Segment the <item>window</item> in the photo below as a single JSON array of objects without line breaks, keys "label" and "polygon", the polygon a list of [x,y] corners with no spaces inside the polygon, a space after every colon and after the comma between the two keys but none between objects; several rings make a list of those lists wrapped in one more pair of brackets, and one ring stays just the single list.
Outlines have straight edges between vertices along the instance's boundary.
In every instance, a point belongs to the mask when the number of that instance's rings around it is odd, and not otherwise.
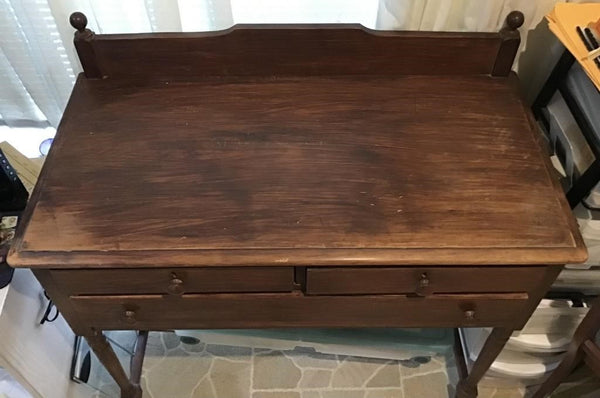
[{"label": "window", "polygon": [[359,23],[374,29],[379,0],[288,0],[284,1],[278,0],[257,0],[253,1],[243,0],[231,0],[233,19],[236,23]]},{"label": "window", "polygon": [[6,140],[28,156],[40,156],[39,148],[44,140],[53,137],[57,126],[79,69],[78,61],[71,43],[73,32],[67,21],[70,13],[76,10],[84,12],[88,18],[88,27],[100,34],[163,31],[203,31],[225,29],[236,23],[359,23],[371,28],[375,27],[379,0],[133,0],[71,0],[67,2],[55,0],[4,0],[8,7],[0,7],[0,36],[2,40],[0,57],[0,140]]}]

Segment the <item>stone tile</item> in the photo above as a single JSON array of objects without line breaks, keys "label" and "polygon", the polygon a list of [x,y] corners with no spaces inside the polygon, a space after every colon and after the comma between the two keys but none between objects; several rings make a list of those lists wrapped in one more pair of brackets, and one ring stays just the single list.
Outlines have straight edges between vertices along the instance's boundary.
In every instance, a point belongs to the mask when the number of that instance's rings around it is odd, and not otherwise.
[{"label": "stone tile", "polygon": [[456,383],[453,383],[449,381],[447,385],[447,388],[449,397],[455,397],[456,395]]},{"label": "stone tile", "polygon": [[119,396],[120,390],[118,386],[114,380],[110,375],[104,366],[102,366],[95,355],[92,355],[91,361],[92,361],[91,367],[97,371],[91,373],[88,380],[91,386],[92,385],[99,388],[105,394],[99,393],[100,397],[109,396]]},{"label": "stone tile", "polygon": [[[431,373],[439,371],[443,371],[445,364],[445,360],[441,357],[432,358],[428,363],[420,364],[416,367],[411,367],[403,366],[402,361],[400,364],[400,370],[402,377]],[[415,363],[414,360],[410,362]]]},{"label": "stone tile", "polygon": [[442,371],[421,376],[416,376],[408,378],[403,378],[403,382],[404,392],[407,397],[447,398],[449,396],[447,388],[447,376]]},{"label": "stone tile", "polygon": [[193,344],[187,344],[182,341],[180,345],[180,348],[189,353],[199,353],[204,351],[206,346],[206,344],[201,342]]},{"label": "stone tile", "polygon": [[[387,364],[391,362],[391,360],[387,359],[374,358],[362,357],[349,356],[345,356],[340,362],[340,363],[349,361],[365,363],[373,364],[378,365],[382,365]],[[341,356],[337,356],[339,357],[341,358]]]},{"label": "stone tile", "polygon": [[108,396],[109,397],[116,397],[120,396],[120,389],[116,383],[114,382],[107,382],[109,383],[104,383],[100,385],[100,390],[101,390],[103,394],[99,394],[100,397]]},{"label": "stone tile", "polygon": [[[432,357],[430,356],[417,356],[412,358],[411,359],[411,360],[420,364],[424,364],[429,363],[432,359]],[[438,356],[436,360],[440,360]]]},{"label": "stone tile", "polygon": [[349,357],[334,371],[331,387],[362,387],[381,366],[388,361],[376,360],[371,360],[363,358]]},{"label": "stone tile", "polygon": [[[402,367],[395,361],[322,354],[305,350],[277,351],[229,346],[197,344],[193,345],[182,343],[174,333],[150,333],[142,380],[143,398],[238,398],[408,398],[417,397],[436,398],[448,396],[448,378],[444,372],[445,361],[444,357],[435,357],[431,361],[416,368]],[[481,387],[480,398],[522,398],[515,395],[495,395],[495,388],[489,396]],[[251,383],[256,389],[274,391],[255,391],[251,394]],[[251,363],[255,366],[254,378],[252,378]],[[117,386],[112,382],[111,390]],[[118,396],[118,391],[110,391]],[[404,382],[404,395],[401,387]],[[408,377],[402,381],[401,376]],[[213,368],[209,367],[214,360]],[[410,364],[418,364],[417,360]],[[290,389],[295,391],[281,391]]]},{"label": "stone tile", "polygon": [[478,389],[478,398],[493,398],[494,395],[496,391],[496,388],[479,386]]},{"label": "stone tile", "polygon": [[401,382],[399,366],[396,362],[394,362],[386,365],[377,372],[367,383],[367,387],[401,387]]},{"label": "stone tile", "polygon": [[211,381],[208,377],[204,377],[196,387],[192,393],[191,398],[219,398],[215,394],[213,386]]},{"label": "stone tile", "polygon": [[190,355],[191,354],[185,351],[180,347],[177,347],[177,348],[167,351],[167,353],[165,355],[166,358],[175,357],[189,357]]},{"label": "stone tile", "polygon": [[119,356],[127,354],[132,355],[134,350],[136,339],[137,341],[137,335],[135,331],[122,331],[108,331],[104,332],[105,335],[109,340],[114,349]]},{"label": "stone tile", "polygon": [[251,360],[252,353],[252,349],[247,347],[243,347],[223,345],[216,345],[210,344],[206,346],[206,351],[216,356],[229,357],[229,359],[242,360]]},{"label": "stone tile", "polygon": [[247,397],[250,390],[251,363],[234,362],[220,358],[214,358],[212,367],[209,376],[215,389],[217,397]]},{"label": "stone tile", "polygon": [[478,389],[478,398],[522,398],[526,396],[525,388],[513,387],[501,387],[483,386],[479,386]]},{"label": "stone tile", "polygon": [[[143,376],[142,375],[140,382],[140,383],[142,390],[142,398],[155,398],[151,396],[147,386],[147,381],[145,377]],[[99,397],[102,398],[106,398],[104,397]]]},{"label": "stone tile", "polygon": [[[317,353],[316,349],[314,347],[298,345],[293,349],[284,351],[284,353],[291,352],[293,352],[301,354],[308,354]],[[301,344],[303,343],[298,343]]]},{"label": "stone tile", "polygon": [[411,368],[417,368],[421,366],[421,364],[411,360],[401,360],[399,361],[398,361],[400,366],[402,367]]},{"label": "stone tile", "polygon": [[175,333],[171,332],[163,332],[162,334],[162,338],[164,343],[167,350],[173,349],[179,346],[180,344],[180,340],[178,336]]},{"label": "stone tile", "polygon": [[208,373],[212,361],[212,357],[205,355],[200,355],[190,356],[182,350],[178,348],[168,353],[172,356],[164,358],[157,363],[151,369],[144,371],[144,376],[147,381],[147,387],[152,397],[189,397],[199,380]]},{"label": "stone tile", "polygon": [[146,348],[146,356],[161,356],[165,354],[165,349],[164,345],[162,341],[161,333],[151,332],[148,337]]},{"label": "stone tile", "polygon": [[284,391],[270,392],[261,391],[259,392],[255,392],[252,394],[252,398],[301,398],[299,392],[288,391]]},{"label": "stone tile", "polygon": [[312,368],[329,369],[333,369],[337,368],[339,364],[337,360],[336,355],[325,354],[319,353],[306,353],[294,351],[284,351],[285,355],[293,359],[294,363],[301,368],[305,368],[308,367]]},{"label": "stone tile", "polygon": [[158,356],[157,355],[149,356],[151,355],[146,355],[143,362],[143,374],[144,374],[148,372],[156,366],[166,359],[166,357],[162,355]]},{"label": "stone tile", "polygon": [[321,398],[364,398],[365,392],[364,390],[331,390],[329,391],[321,391]]},{"label": "stone tile", "polygon": [[256,355],[253,359],[254,363],[254,368],[253,389],[288,389],[295,388],[300,380],[301,376],[301,371],[290,358],[284,356],[282,352],[278,351],[274,351],[270,353]]},{"label": "stone tile", "polygon": [[458,382],[460,378],[457,367],[455,361],[451,361],[446,363],[446,372],[448,376],[449,383],[455,386]]},{"label": "stone tile", "polygon": [[302,391],[301,394],[301,398],[321,398],[321,394],[317,391]]},{"label": "stone tile", "polygon": [[300,388],[316,388],[329,387],[332,375],[332,370],[316,369],[304,369],[299,385]]},{"label": "stone tile", "polygon": [[523,398],[524,396],[524,390],[519,388],[498,388],[493,396],[493,398]]},{"label": "stone tile", "polygon": [[373,390],[367,391],[365,398],[403,398],[403,393],[402,389],[398,388],[394,389],[383,389]]}]

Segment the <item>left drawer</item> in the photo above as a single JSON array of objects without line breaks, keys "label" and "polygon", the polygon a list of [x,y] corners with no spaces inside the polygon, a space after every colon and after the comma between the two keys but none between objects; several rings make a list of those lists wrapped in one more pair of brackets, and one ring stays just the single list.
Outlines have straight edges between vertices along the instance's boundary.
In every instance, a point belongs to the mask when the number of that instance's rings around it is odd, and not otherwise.
[{"label": "left drawer", "polygon": [[61,290],[69,296],[87,295],[142,294],[160,294],[181,295],[185,293],[218,293],[231,292],[235,293],[254,292],[288,292],[293,290],[294,284],[294,267],[205,267],[201,268],[161,268],[117,269],[51,270],[51,277]]}]

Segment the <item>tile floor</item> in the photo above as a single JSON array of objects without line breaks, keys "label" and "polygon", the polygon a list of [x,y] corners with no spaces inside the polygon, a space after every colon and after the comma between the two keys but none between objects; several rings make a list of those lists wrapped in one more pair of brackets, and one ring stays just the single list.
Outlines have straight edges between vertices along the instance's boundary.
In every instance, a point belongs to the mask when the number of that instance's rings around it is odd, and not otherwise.
[{"label": "tile floor", "polygon": [[[142,379],[144,398],[442,398],[453,397],[454,389],[458,376],[453,357],[419,357],[404,361],[384,360],[322,354],[300,349],[289,351],[276,351],[199,343],[195,344],[185,344],[173,333],[150,333]],[[569,386],[553,396],[559,398],[590,398],[600,396],[598,382],[583,377],[587,382]],[[520,398],[529,395],[524,389],[498,389],[481,387],[479,395],[483,398]],[[101,374],[101,379],[106,381],[102,389],[109,394],[94,393],[93,398],[118,397],[118,389],[106,374]]]}]

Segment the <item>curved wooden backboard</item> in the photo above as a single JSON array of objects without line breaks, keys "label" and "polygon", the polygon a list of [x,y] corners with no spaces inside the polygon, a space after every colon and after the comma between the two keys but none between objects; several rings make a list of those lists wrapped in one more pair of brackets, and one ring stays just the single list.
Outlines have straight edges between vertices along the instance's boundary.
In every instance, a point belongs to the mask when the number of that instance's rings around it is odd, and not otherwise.
[{"label": "curved wooden backboard", "polygon": [[274,77],[285,76],[380,75],[477,75],[493,74],[505,38],[502,33],[469,33],[378,31],[367,29],[360,25],[339,25],[237,25],[224,31],[201,33],[169,33],[97,35],[88,30],[76,34],[75,42],[87,77],[139,79],[172,79],[185,80],[212,77],[251,76]]}]

